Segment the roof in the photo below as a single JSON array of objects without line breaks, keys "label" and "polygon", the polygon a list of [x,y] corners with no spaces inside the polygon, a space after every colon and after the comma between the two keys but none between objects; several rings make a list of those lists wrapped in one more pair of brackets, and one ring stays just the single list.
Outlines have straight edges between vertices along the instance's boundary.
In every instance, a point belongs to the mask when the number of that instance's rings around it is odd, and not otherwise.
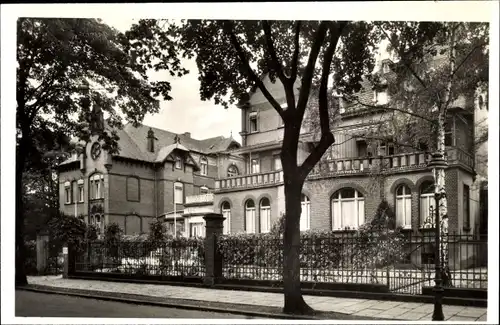
[{"label": "roof", "polygon": [[[191,137],[189,133],[178,134],[165,130],[144,125],[140,125],[136,127],[129,123],[117,131],[119,138],[118,143],[119,149],[119,153],[113,156],[149,162],[156,162],[163,161],[173,150],[178,149],[188,152],[195,152],[203,154],[212,154],[225,151],[233,144],[240,145],[233,137],[228,138],[221,136],[199,140]],[[155,148],[154,152],[150,152],[147,147],[147,142],[148,132],[150,129],[154,132],[155,142]],[[70,163],[78,160],[78,157],[74,156],[63,162],[61,165]],[[176,138],[180,140],[176,144]]]}]

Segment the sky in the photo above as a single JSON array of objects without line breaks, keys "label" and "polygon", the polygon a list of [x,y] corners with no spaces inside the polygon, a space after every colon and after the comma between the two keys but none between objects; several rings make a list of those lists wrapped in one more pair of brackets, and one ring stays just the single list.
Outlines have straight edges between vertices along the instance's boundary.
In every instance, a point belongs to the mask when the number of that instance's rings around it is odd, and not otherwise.
[{"label": "sky", "polygon": [[[171,84],[172,88],[170,95],[173,99],[170,101],[160,101],[160,112],[157,114],[148,114],[144,119],[143,124],[163,129],[177,133],[191,132],[191,137],[199,139],[220,136],[229,137],[231,134],[235,139],[241,143],[241,138],[239,134],[241,130],[241,111],[235,106],[231,106],[227,109],[220,105],[216,105],[211,101],[201,101],[199,93],[200,82],[198,80],[198,72],[195,61],[185,59],[182,65],[190,71],[190,73],[180,78],[174,78],[169,75],[167,79]],[[126,19],[116,16],[102,17],[103,22],[123,32],[127,30],[137,20],[131,19]],[[161,73],[155,73],[155,77],[162,77]]]}]

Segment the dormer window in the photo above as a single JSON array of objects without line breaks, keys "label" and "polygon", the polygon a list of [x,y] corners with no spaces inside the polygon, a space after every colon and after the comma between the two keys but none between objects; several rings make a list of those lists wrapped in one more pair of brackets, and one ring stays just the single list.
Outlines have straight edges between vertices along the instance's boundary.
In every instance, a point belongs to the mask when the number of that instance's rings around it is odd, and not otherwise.
[{"label": "dormer window", "polygon": [[175,168],[178,169],[182,169],[182,161],[180,157],[176,157],[175,160]]},{"label": "dormer window", "polygon": [[384,105],[388,103],[388,95],[386,90],[374,90],[374,96],[373,101],[374,101],[376,105]]},{"label": "dormer window", "polygon": [[200,163],[201,169],[200,171],[201,175],[208,175],[208,163],[207,158],[203,157],[200,159]]},{"label": "dormer window", "polygon": [[249,117],[250,123],[250,133],[257,132],[258,132],[257,114],[257,112],[251,112]]},{"label": "dormer window", "polygon": [[384,62],[382,65],[382,69],[383,73],[388,73],[390,72],[390,68],[388,62]]}]

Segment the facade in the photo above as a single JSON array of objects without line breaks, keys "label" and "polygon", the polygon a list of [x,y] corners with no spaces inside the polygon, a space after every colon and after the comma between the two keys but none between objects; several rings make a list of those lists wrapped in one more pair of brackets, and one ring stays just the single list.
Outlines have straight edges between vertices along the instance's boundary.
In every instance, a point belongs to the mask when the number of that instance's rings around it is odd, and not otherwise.
[{"label": "facade", "polygon": [[[345,102],[339,98],[340,116],[333,130],[336,142],[324,156],[313,172],[307,178],[303,188],[302,203],[301,230],[317,229],[343,232],[355,229],[373,217],[380,202],[385,198],[395,211],[397,225],[415,233],[420,233],[432,227],[434,216],[433,176],[428,164],[430,157],[428,152],[396,146],[390,138],[368,141],[362,138],[376,123],[387,118],[383,111]],[[228,175],[215,181],[214,200],[214,210],[223,214],[228,219],[231,232],[261,233],[270,231],[270,227],[285,211],[283,176],[279,157],[283,132],[281,118],[257,89],[247,101],[239,105],[242,113],[242,147],[232,151],[233,155],[238,155],[244,159],[238,175]],[[475,184],[474,128],[475,114],[470,114],[469,105],[474,105],[473,99],[461,98],[449,111],[446,134],[448,167],[446,171],[446,187],[447,191],[450,233],[475,234],[480,227],[479,208],[479,191]],[[385,89],[373,89],[367,82],[358,96],[365,102],[373,106],[391,101]],[[306,126],[302,130],[298,156],[299,164],[305,159],[318,139],[317,134]],[[278,102],[287,103],[280,87],[264,77],[264,83]],[[387,60],[380,69],[386,69]]]},{"label": "facade", "polygon": [[103,150],[95,135],[80,153],[74,153],[72,157],[59,165],[60,210],[68,215],[75,215],[103,230],[106,224],[117,223],[123,230],[125,234],[136,234],[148,232],[151,221],[155,218],[164,217],[170,230],[179,232],[185,235],[199,235],[198,216],[204,213],[203,198],[213,191],[215,180],[223,175],[217,174],[229,154],[221,153],[233,148],[239,148],[240,144],[230,138],[219,137],[201,140],[193,139],[189,133],[177,134],[143,125],[136,127],[129,124],[119,131],[119,153],[113,156]]}]

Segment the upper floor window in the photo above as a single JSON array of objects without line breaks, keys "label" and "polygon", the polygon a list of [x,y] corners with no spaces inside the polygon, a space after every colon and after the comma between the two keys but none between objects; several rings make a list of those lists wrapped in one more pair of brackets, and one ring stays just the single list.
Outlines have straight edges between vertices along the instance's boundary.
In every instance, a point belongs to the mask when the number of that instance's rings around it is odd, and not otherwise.
[{"label": "upper floor window", "polygon": [[379,155],[383,156],[388,155],[394,155],[395,153],[395,148],[394,143],[393,143],[389,141],[380,141],[378,147]]},{"label": "upper floor window", "polygon": [[376,105],[384,105],[388,103],[388,96],[387,91],[383,90],[375,90],[374,93],[374,97],[373,101],[374,101]]},{"label": "upper floor window", "polygon": [[207,175],[208,173],[208,161],[206,157],[201,157],[200,161],[201,169],[201,175]]},{"label": "upper floor window", "polygon": [[389,73],[390,71],[390,67],[388,63],[386,62],[382,64],[382,69],[383,73]]},{"label": "upper floor window", "polygon": [[72,199],[72,195],[71,184],[69,181],[64,183],[65,198],[65,202],[66,204],[70,204]]},{"label": "upper floor window", "polygon": [[233,164],[229,166],[227,172],[227,176],[229,177],[233,177],[239,175],[239,173],[238,169],[236,165]]},{"label": "upper floor window", "polygon": [[82,179],[78,180],[78,202],[84,202],[84,181],[85,180]]},{"label": "upper floor window", "polygon": [[140,201],[140,191],[139,178],[137,177],[128,177],[126,186],[127,186],[126,190],[127,198],[128,201]]},{"label": "upper floor window", "polygon": [[273,170],[276,171],[282,170],[281,158],[280,155],[274,155],[274,159]]},{"label": "upper floor window", "polygon": [[368,145],[366,141],[367,140],[357,140],[356,143],[358,157],[364,157],[368,156]]},{"label": "upper floor window", "polygon": [[90,182],[89,186],[90,190],[90,198],[93,199],[100,199],[104,198],[103,192],[104,184],[104,176],[101,174],[95,174],[90,177]]},{"label": "upper floor window", "polygon": [[250,125],[250,133],[257,132],[258,130],[258,124],[257,113],[255,112],[251,112],[250,115],[249,119]]},{"label": "upper floor window", "polygon": [[184,202],[184,196],[183,187],[183,183],[177,182],[175,182],[174,185],[174,204],[183,204]]},{"label": "upper floor window", "polygon": [[445,129],[445,146],[453,146],[454,144],[453,137],[453,133],[451,127],[450,128],[449,124],[446,124]]},{"label": "upper floor window", "polygon": [[178,169],[182,169],[182,159],[180,157],[176,157],[175,160],[175,168]]},{"label": "upper floor window", "polygon": [[365,216],[364,205],[364,197],[362,193],[352,188],[343,188],[335,193],[332,197],[332,226],[334,230],[356,229],[364,223]]},{"label": "upper floor window", "polygon": [[260,172],[260,168],[259,159],[252,159],[251,162],[251,172],[254,173],[258,173]]}]

